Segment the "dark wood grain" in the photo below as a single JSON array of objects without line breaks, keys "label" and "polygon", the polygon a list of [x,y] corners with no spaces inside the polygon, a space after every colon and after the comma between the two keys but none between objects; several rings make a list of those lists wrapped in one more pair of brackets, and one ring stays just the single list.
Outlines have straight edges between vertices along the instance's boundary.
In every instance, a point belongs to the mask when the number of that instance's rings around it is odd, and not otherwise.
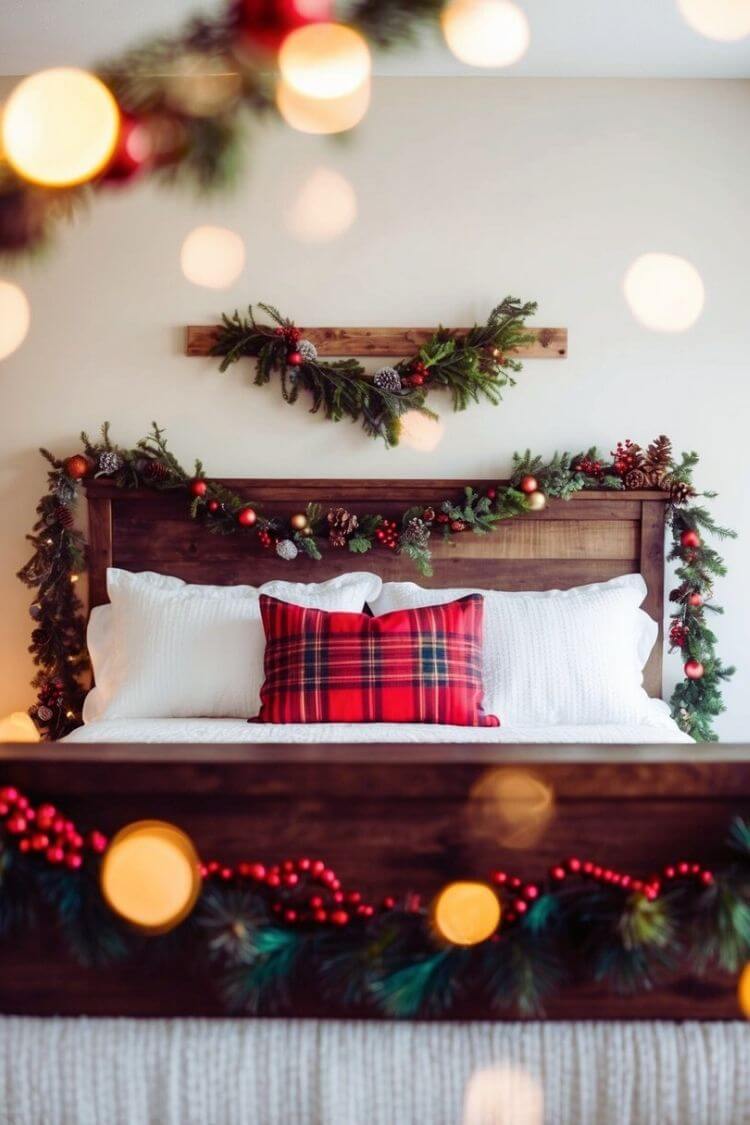
[{"label": "dark wood grain", "polygon": [[[305,327],[302,334],[316,346],[321,356],[332,357],[350,356],[357,357],[405,357],[415,353],[432,338],[437,328],[317,327]],[[534,335],[533,342],[521,348],[515,349],[513,353],[524,358],[545,359],[564,359],[568,353],[568,333],[565,327],[529,328],[529,333]],[[188,326],[186,332],[186,355],[191,356],[206,356],[212,354],[221,327],[217,325],[204,326]],[[470,329],[457,327],[446,331],[455,336],[465,335]]]}]

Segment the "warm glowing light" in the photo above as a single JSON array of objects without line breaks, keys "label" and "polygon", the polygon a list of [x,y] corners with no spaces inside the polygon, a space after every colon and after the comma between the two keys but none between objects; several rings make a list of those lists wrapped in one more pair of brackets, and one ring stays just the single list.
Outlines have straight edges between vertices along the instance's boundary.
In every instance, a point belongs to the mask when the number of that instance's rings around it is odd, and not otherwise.
[{"label": "warm glowing light", "polygon": [[490,886],[477,882],[455,882],[445,887],[438,896],[433,906],[432,917],[434,928],[443,939],[455,945],[470,946],[486,941],[496,931],[500,921],[501,909],[499,899]]},{"label": "warm glowing light", "polygon": [[39,742],[40,738],[38,730],[29,715],[25,712],[18,711],[0,719],[0,743],[24,743]]},{"label": "warm glowing light", "polygon": [[490,839],[506,848],[521,850],[534,846],[543,835],[555,814],[554,791],[550,785],[527,770],[501,767],[496,767],[486,771],[472,787],[466,810],[466,819],[470,831],[474,835]]},{"label": "warm glowing light", "polygon": [[25,294],[21,288],[11,282],[0,280],[0,360],[9,356],[22,344],[28,332],[30,324],[30,306]]},{"label": "warm glowing light", "polygon": [[687,23],[695,30],[708,38],[725,42],[740,40],[750,35],[750,0],[678,0],[678,6]]},{"label": "warm glowing light", "polygon": [[525,54],[530,42],[530,32],[528,20],[524,12],[509,0],[451,0],[444,7],[441,17],[442,30],[449,48],[460,61],[476,67],[502,67],[512,65]]},{"label": "warm glowing light", "polygon": [[301,94],[282,80],[278,81],[276,91],[277,108],[287,124],[301,132],[318,135],[333,134],[346,131],[356,126],[364,117],[369,107],[371,91],[370,79],[366,79],[356,90],[338,98],[316,98]]},{"label": "warm glowing light", "polygon": [[337,99],[354,93],[369,79],[371,68],[370,52],[366,41],[356,30],[341,24],[331,23],[314,23],[291,32],[285,39],[279,52],[278,65],[284,84],[303,96],[322,99]]},{"label": "warm glowing light", "polygon": [[229,59],[198,53],[189,53],[179,57],[174,63],[166,80],[167,99],[172,107],[190,116],[203,117],[215,116],[231,108],[240,96],[242,84],[239,72],[231,66]]},{"label": "warm glowing light", "polygon": [[200,892],[201,882],[198,857],[189,838],[176,827],[160,821],[142,821],[127,826],[114,837],[105,854],[100,875],[102,893],[113,911],[138,928],[148,933],[163,933],[173,928],[186,918],[193,908]]},{"label": "warm glowing light", "polygon": [[194,229],[186,237],[181,248],[181,267],[186,278],[194,284],[213,289],[227,289],[237,280],[243,269],[245,262],[245,249],[243,240],[238,234],[227,228],[212,226],[202,226]]},{"label": "warm glowing light", "polygon": [[500,1065],[477,1071],[469,1081],[465,1091],[462,1125],[544,1125],[544,1094],[540,1083],[524,1069],[508,1065]]},{"label": "warm glowing light", "polygon": [[697,321],[703,309],[705,298],[704,286],[700,275],[692,264],[683,258],[664,253],[646,253],[635,260],[626,273],[623,284],[626,299],[635,318],[648,328],[660,332],[681,332],[687,330]]},{"label": "warm glowing light", "polygon": [[85,71],[72,68],[57,68],[39,72],[21,81],[13,90],[6,104],[2,119],[2,141],[8,163],[25,179],[45,186],[58,187],[74,185],[93,179],[107,164],[114,150],[119,131],[119,111],[113,95],[99,79]]},{"label": "warm glowing light", "polygon": [[741,1012],[746,1019],[750,1019],[750,961],[744,967],[739,977],[738,984],[738,1001]]},{"label": "warm glowing light", "polygon": [[402,443],[416,450],[423,452],[430,452],[436,449],[444,435],[444,426],[440,419],[436,419],[415,410],[406,412],[402,417],[400,435]]},{"label": "warm glowing light", "polygon": [[330,168],[318,167],[306,179],[285,216],[285,224],[289,232],[300,241],[308,243],[320,243],[330,241],[345,233],[354,222],[357,214],[357,198],[353,187],[345,177]]}]

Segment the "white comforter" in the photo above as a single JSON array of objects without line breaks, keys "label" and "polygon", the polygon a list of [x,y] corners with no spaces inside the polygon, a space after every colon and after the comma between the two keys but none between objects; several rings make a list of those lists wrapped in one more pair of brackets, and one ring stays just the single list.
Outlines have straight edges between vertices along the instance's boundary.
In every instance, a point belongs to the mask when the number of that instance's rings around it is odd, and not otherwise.
[{"label": "white comforter", "polygon": [[96,721],[75,730],[65,741],[83,743],[269,743],[273,744],[384,743],[591,744],[686,744],[692,741],[669,717],[655,712],[653,724],[565,726],[505,726],[498,728],[484,728],[413,724],[263,724],[234,719],[129,719]]}]

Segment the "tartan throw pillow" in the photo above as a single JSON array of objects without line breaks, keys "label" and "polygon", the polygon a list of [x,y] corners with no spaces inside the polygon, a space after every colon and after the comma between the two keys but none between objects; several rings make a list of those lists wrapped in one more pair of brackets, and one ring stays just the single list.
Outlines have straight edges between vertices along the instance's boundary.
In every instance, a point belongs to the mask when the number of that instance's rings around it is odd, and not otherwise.
[{"label": "tartan throw pillow", "polygon": [[448,604],[391,612],[375,618],[360,613],[328,612],[283,602],[261,594],[260,607],[266,637],[265,673],[259,721],[273,723],[322,723],[403,722],[448,724],[466,726],[500,726],[497,716],[483,714],[482,651],[483,597],[474,593]]}]

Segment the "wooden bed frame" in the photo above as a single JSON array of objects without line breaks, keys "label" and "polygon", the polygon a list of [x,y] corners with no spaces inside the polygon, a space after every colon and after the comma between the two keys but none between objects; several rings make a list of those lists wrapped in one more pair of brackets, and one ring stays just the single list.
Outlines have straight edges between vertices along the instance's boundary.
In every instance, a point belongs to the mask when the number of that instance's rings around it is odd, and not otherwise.
[{"label": "wooden bed frame", "polygon": [[[346,884],[374,894],[411,889],[430,895],[452,877],[483,877],[496,865],[533,879],[566,854],[590,855],[596,861],[644,875],[681,856],[710,864],[719,858],[728,823],[750,801],[750,756],[734,747],[526,747],[474,745],[166,746],[60,744],[55,746],[0,746],[1,776],[39,800],[51,799],[83,825],[110,832],[133,820],[154,817],[173,821],[189,832],[204,859],[279,861],[287,855],[318,854],[336,869]],[[515,519],[490,536],[459,535],[435,544],[434,585],[515,589],[567,587],[631,572],[641,572],[650,588],[646,608],[661,624],[663,605],[664,493],[590,492],[566,503],[553,500],[544,512]],[[353,568],[374,569],[386,580],[415,579],[410,562],[383,550],[361,557],[342,551],[326,552],[323,562],[300,559],[288,567],[249,536],[217,538],[187,518],[184,494],[122,491],[102,480],[87,484],[90,524],[90,599],[92,607],[106,601],[105,567],[163,571],[195,582],[256,584],[282,574],[296,580],[321,580]],[[169,969],[154,977],[135,967],[104,972],[76,969],[45,936],[22,948],[5,949],[0,960],[0,1011],[32,1014],[217,1015],[222,1011],[204,982]],[[698,982],[686,972],[667,987],[624,999],[587,984],[565,991],[548,1006],[548,1017],[558,1019],[737,1018],[734,983],[727,978]],[[312,500],[393,515],[412,503],[434,503],[461,488],[455,481],[234,480],[225,482],[267,511],[293,513]],[[540,839],[524,850],[512,849],[486,832],[487,792],[477,790],[490,771],[523,770],[554,799],[554,813]],[[647,666],[646,683],[652,695],[661,692],[661,643]],[[298,1014],[337,1015],[330,1010],[316,1013],[302,1005]]]}]

